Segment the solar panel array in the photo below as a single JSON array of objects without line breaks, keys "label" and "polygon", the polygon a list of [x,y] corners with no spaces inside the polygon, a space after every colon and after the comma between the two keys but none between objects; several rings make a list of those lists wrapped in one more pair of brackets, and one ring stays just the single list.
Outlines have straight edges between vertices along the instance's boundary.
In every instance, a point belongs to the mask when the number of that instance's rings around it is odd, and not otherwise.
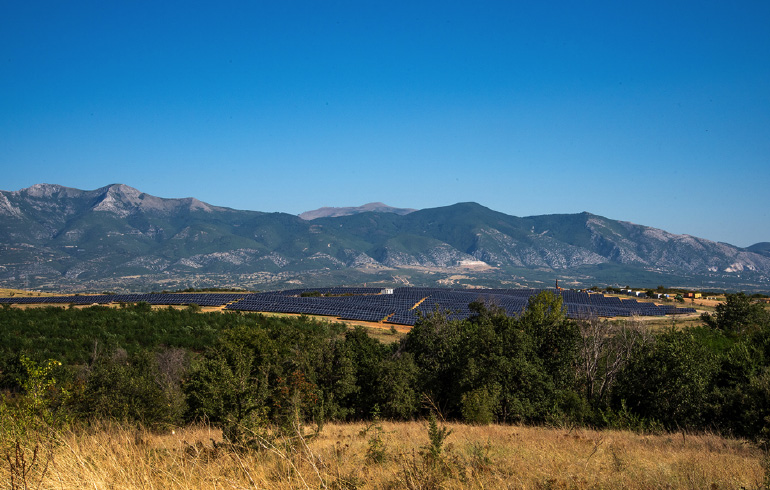
[{"label": "solar panel array", "polygon": [[[378,289],[364,288],[359,292],[354,292],[354,288],[298,289],[286,291],[252,294],[227,306],[226,310],[292,313],[334,316],[340,319],[390,323],[413,326],[421,314],[425,315],[437,310],[447,315],[450,320],[469,318],[472,314],[468,304],[479,301],[502,308],[509,316],[520,315],[528,303],[530,297],[542,291],[537,289],[485,289],[463,290],[440,288],[401,287],[393,290],[393,294],[380,294]],[[561,295],[567,315],[572,318],[595,316],[609,317],[626,316],[661,316],[696,312],[691,308],[677,308],[673,306],[661,306],[632,299],[623,300],[598,294],[569,291],[552,291]]]},{"label": "solar panel array", "polygon": [[124,303],[138,303],[142,302],[154,305],[185,305],[196,304],[200,306],[222,306],[242,298],[250,293],[184,293],[176,294],[154,293],[146,294],[120,294],[84,295],[25,297],[12,297],[0,298],[0,304],[69,304],[82,305]]},{"label": "solar panel array", "polygon": [[[479,301],[502,308],[508,316],[521,315],[531,297],[543,290],[537,289],[463,289],[403,287],[394,289],[392,294],[384,294],[380,288],[362,288],[332,287],[328,288],[300,289],[261,293],[215,293],[83,295],[41,297],[20,297],[0,298],[0,304],[74,304],[79,305],[144,302],[155,305],[177,305],[224,306],[227,310],[251,312],[271,312],[333,316],[341,319],[409,325],[414,325],[421,314],[426,315],[437,310],[447,315],[450,320],[463,320],[473,315],[468,304]],[[604,317],[659,316],[695,313],[694,308],[683,308],[605,296],[597,293],[550,290],[562,297],[567,316],[574,318],[597,316]]]},{"label": "solar panel array", "polygon": [[[379,322],[385,320],[397,310],[409,310],[420,300],[409,295],[380,294],[381,288],[325,288],[323,289],[298,289],[286,291],[251,294],[234,303],[229,305],[225,309],[243,311],[295,313],[334,316],[344,319]],[[324,294],[328,296],[303,296],[303,294],[317,294]]]}]

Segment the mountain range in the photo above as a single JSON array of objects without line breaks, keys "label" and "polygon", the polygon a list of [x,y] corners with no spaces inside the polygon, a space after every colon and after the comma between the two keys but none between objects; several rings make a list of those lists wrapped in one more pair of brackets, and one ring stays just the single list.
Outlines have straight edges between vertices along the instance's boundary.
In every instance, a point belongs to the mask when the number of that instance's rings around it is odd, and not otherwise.
[{"label": "mountain range", "polygon": [[619,285],[684,287],[755,291],[770,291],[770,243],[761,243],[744,248],[585,213],[518,217],[494,211],[474,202],[419,210],[389,207],[379,202],[355,208],[324,208],[299,215],[238,210],[211,205],[193,198],[169,199],[152,196],[126,185],[116,184],[89,191],[48,184],[40,184],[17,191],[0,191],[0,285],[60,291],[142,291],[196,287],[237,287],[262,290],[306,286],[369,284],[396,284],[506,287],[549,286],[557,279],[565,286]]}]

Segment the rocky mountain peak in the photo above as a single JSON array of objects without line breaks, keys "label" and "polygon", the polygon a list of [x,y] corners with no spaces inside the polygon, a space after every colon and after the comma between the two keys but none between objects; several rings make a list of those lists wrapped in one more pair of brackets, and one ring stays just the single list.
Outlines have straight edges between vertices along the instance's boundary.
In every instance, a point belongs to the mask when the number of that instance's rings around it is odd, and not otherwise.
[{"label": "rocky mountain peak", "polygon": [[112,212],[121,216],[126,216],[132,213],[143,212],[166,215],[187,209],[194,211],[202,211],[211,212],[213,207],[195,198],[172,199],[156,197],[142,192],[130,186],[123,184],[115,184],[96,190],[99,194],[98,203],[93,207],[94,211]]},{"label": "rocky mountain peak", "polygon": [[126,198],[135,199],[139,197],[143,193],[137,189],[127,185],[123,184],[112,184],[105,187],[106,192],[113,195],[117,195],[122,196]]},{"label": "rocky mountain peak", "polygon": [[22,214],[19,208],[13,205],[9,200],[5,194],[0,193],[0,215],[13,216],[17,217],[21,217]]},{"label": "rocky mountain peak", "polygon": [[212,212],[214,208],[210,205],[195,198],[188,198],[184,200],[188,203],[191,210],[198,211]]},{"label": "rocky mountain peak", "polygon": [[55,184],[40,183],[42,184],[35,184],[18,192],[23,193],[30,197],[39,198],[48,198],[60,193],[65,187]]},{"label": "rocky mountain peak", "polygon": [[142,205],[142,193],[132,187],[122,184],[115,184],[99,189],[96,192],[100,194],[98,198],[97,203],[93,208],[93,211],[110,212],[123,217],[129,215]]}]

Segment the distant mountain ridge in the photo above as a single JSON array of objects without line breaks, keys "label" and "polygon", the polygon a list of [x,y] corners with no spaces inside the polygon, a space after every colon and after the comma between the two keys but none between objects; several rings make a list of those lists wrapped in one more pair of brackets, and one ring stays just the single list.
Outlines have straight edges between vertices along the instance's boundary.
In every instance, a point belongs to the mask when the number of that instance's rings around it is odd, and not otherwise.
[{"label": "distant mountain ridge", "polygon": [[393,213],[399,215],[404,215],[416,211],[416,209],[406,208],[397,208],[388,206],[380,202],[375,202],[356,207],[324,207],[314,210],[301,213],[299,217],[305,220],[310,220],[327,217],[336,217],[347,216],[367,212]]},{"label": "distant mountain ridge", "polygon": [[143,193],[136,189],[122,184],[113,184],[91,191],[85,191],[54,184],[37,184],[28,188],[13,192],[0,191],[0,215],[5,214],[20,216],[20,208],[11,203],[36,200],[40,203],[47,202],[50,211],[57,211],[66,216],[73,208],[67,207],[67,203],[78,201],[90,204],[93,211],[107,211],[123,216],[134,213],[141,212],[161,214],[170,214],[184,208],[192,210],[210,211],[226,209],[211,206],[194,198],[174,199],[160,198]]},{"label": "distant mountain ridge", "polygon": [[0,191],[0,285],[61,290],[138,290],[233,286],[261,289],[338,284],[486,285],[491,286],[551,285],[556,278],[566,285],[614,284],[692,286],[717,289],[770,290],[770,259],[767,243],[743,248],[585,213],[523,217],[510,216],[471,202],[415,211],[374,204],[346,209],[341,216],[327,209],[308,220],[291,214],[238,210],[210,205],[193,198],[169,199],[152,196],[126,185],[116,184],[89,191],[48,184],[40,184],[17,191]]}]

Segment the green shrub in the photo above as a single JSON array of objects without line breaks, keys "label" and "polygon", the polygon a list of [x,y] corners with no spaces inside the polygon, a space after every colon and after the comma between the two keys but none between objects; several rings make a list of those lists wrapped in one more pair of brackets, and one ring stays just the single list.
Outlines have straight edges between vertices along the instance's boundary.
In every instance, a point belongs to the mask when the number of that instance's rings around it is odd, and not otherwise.
[{"label": "green shrub", "polygon": [[494,420],[494,411],[498,404],[498,394],[499,390],[496,390],[491,393],[487,387],[483,387],[467,392],[462,395],[462,416],[464,421],[468,423],[486,425],[491,424]]}]

